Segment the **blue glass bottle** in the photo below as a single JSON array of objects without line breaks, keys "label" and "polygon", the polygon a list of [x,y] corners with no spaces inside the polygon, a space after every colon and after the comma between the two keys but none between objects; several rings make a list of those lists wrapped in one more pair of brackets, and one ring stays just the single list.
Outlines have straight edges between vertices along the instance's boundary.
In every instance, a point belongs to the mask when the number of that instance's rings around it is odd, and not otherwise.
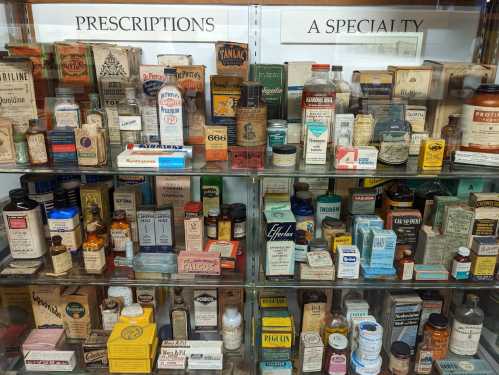
[{"label": "blue glass bottle", "polygon": [[70,204],[66,191],[62,188],[57,188],[54,193],[54,208],[51,210],[47,214],[50,237],[57,235],[62,238],[62,243],[74,256],[82,246],[82,233],[81,229],[79,208]]}]

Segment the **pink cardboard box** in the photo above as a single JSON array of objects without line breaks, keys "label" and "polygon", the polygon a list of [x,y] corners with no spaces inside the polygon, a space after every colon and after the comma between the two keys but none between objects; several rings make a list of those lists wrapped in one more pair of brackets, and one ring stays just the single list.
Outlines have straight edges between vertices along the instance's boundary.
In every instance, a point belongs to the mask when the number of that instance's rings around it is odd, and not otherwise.
[{"label": "pink cardboard box", "polygon": [[64,329],[33,329],[28,336],[24,342],[22,346],[23,355],[26,355],[29,351],[40,350],[45,351],[52,350],[56,350],[62,343],[64,341],[65,333]]},{"label": "pink cardboard box", "polygon": [[187,251],[181,251],[178,256],[178,273],[206,275],[221,275],[221,263],[220,254],[217,252],[209,252]]}]

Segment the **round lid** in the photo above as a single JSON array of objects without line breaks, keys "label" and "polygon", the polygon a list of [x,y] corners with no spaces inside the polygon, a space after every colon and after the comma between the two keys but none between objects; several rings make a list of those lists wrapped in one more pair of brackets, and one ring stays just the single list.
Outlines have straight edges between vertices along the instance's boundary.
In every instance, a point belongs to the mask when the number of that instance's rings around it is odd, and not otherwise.
[{"label": "round lid", "polygon": [[227,306],[224,313],[229,319],[232,318],[236,318],[239,314],[239,313],[238,309],[234,306]]},{"label": "round lid", "polygon": [[27,198],[27,194],[25,190],[23,189],[17,188],[19,189],[14,189],[9,191],[9,196],[11,200],[19,201]]},{"label": "round lid", "polygon": [[67,195],[66,191],[63,188],[59,187],[54,192],[54,207],[59,208],[63,208],[68,206],[68,202]]},{"label": "round lid", "polygon": [[278,119],[271,119],[267,121],[268,127],[274,126],[272,127],[278,127],[287,128],[287,124],[288,124],[286,120]]},{"label": "round lid", "polygon": [[124,219],[126,216],[126,211],[124,210],[116,210],[113,215],[113,219]]},{"label": "round lid", "polygon": [[470,249],[466,247],[462,246],[458,248],[458,254],[462,256],[466,257],[470,255]]},{"label": "round lid", "polygon": [[177,71],[177,69],[173,67],[168,67],[164,69],[164,74],[167,75],[176,75]]},{"label": "round lid", "polygon": [[308,201],[306,200],[311,200],[313,197],[311,192],[307,190],[308,191],[301,190],[296,193],[296,198],[301,200]]},{"label": "round lid", "polygon": [[133,303],[128,306],[124,307],[121,313],[122,316],[131,317],[137,317],[142,316],[144,312],[142,306],[137,303]]},{"label": "round lid", "polygon": [[193,201],[189,201],[191,202],[187,202],[184,206],[184,211],[191,212],[198,212],[202,210],[202,204],[201,202]]},{"label": "round lid", "polygon": [[58,235],[56,235],[52,237],[52,242],[53,246],[60,246],[62,242],[62,237]]},{"label": "round lid", "polygon": [[429,316],[428,320],[428,324],[433,327],[439,329],[444,329],[448,327],[448,320],[443,314],[433,313]]},{"label": "round lid", "polygon": [[343,350],[347,348],[348,344],[348,342],[347,338],[343,335],[336,333],[334,333],[329,336],[328,341],[330,346],[335,349],[339,350]]},{"label": "round lid", "polygon": [[216,217],[219,216],[220,212],[219,208],[212,208],[208,210],[208,216]]},{"label": "round lid", "polygon": [[309,189],[309,184],[305,182],[295,182],[293,185],[293,186],[295,193],[298,193],[300,191],[308,191]]},{"label": "round lid", "polygon": [[411,353],[411,351],[410,347],[407,343],[400,341],[396,341],[392,343],[391,348],[391,353],[396,356],[399,357],[405,357],[409,358]]},{"label": "round lid", "polygon": [[246,205],[242,203],[235,203],[231,204],[231,210],[230,215],[234,218],[245,218],[246,216]]},{"label": "round lid", "polygon": [[332,65],[331,67],[331,71],[336,71],[340,72],[343,71],[343,67],[340,65]]},{"label": "round lid", "polygon": [[494,94],[499,93],[499,85],[495,84],[482,84],[478,87],[477,92],[482,93],[487,93]]},{"label": "round lid", "polygon": [[289,154],[289,155],[297,153],[296,152],[296,146],[292,145],[282,144],[280,145],[273,145],[272,147],[272,151],[279,154]]},{"label": "round lid", "polygon": [[330,65],[328,64],[312,64],[312,70],[315,71],[329,71],[330,67]]}]

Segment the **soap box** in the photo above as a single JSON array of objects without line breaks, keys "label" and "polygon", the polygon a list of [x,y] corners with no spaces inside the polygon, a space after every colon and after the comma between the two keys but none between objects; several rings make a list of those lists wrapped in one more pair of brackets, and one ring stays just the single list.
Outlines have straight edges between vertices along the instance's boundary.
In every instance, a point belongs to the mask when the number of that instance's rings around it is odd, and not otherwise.
[{"label": "soap box", "polygon": [[376,192],[374,189],[358,188],[350,188],[349,191],[349,200],[348,209],[349,213],[354,214],[374,214],[375,210],[376,196]]},{"label": "soap box", "polygon": [[73,371],[76,366],[76,359],[74,351],[57,351],[32,351],[28,352],[24,359],[25,367],[26,371],[43,372],[48,373],[52,371]]},{"label": "soap box", "polygon": [[360,261],[360,254],[358,248],[354,245],[350,246],[342,245],[337,248],[336,258],[337,276],[338,279],[359,279]]},{"label": "soap box", "polygon": [[28,351],[39,350],[56,350],[63,343],[65,338],[65,334],[64,329],[53,328],[51,329],[33,329],[25,340],[22,345],[22,349],[23,355],[26,355]]},{"label": "soap box", "polygon": [[499,252],[499,245],[495,237],[491,236],[485,236],[481,237],[478,236],[473,238],[471,249],[475,254],[482,256],[497,256]]},{"label": "soap box", "polygon": [[336,146],[334,167],[337,169],[368,170],[376,169],[377,164],[378,150],[376,147],[368,146]]},{"label": "soap box", "polygon": [[375,215],[354,215],[352,221],[353,222],[351,231],[352,235],[352,242],[355,246],[357,244],[358,232],[360,228],[375,228],[384,229],[384,222],[379,216]]},{"label": "soap box", "polygon": [[392,268],[394,260],[397,236],[393,230],[385,230],[374,228],[372,228],[368,236],[368,265],[371,267]]},{"label": "soap box", "polygon": [[216,252],[181,251],[178,256],[178,272],[183,273],[205,275],[221,275],[221,263],[220,254]]},{"label": "soap box", "polygon": [[92,330],[90,334],[83,344],[83,357],[86,368],[108,368],[107,343],[110,335],[110,331],[98,330]]},{"label": "soap box", "polygon": [[109,359],[144,359],[151,358],[156,352],[158,343],[156,324],[152,323],[140,324],[130,324],[119,322],[115,324],[115,325],[108,340],[107,345],[108,355]]},{"label": "soap box", "polygon": [[260,375],[292,375],[293,369],[291,361],[264,361],[260,363]]}]

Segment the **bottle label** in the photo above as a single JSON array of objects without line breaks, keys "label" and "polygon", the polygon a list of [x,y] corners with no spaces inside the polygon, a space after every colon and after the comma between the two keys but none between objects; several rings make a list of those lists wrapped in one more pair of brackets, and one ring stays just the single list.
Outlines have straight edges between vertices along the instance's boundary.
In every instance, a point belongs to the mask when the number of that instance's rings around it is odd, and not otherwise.
[{"label": "bottle label", "polygon": [[213,224],[208,224],[207,227],[207,237],[211,239],[217,239],[217,224],[215,223]]},{"label": "bottle label", "polygon": [[463,115],[461,121],[463,130],[462,143],[464,146],[473,147],[484,150],[491,149],[499,149],[499,111],[497,111],[495,107],[488,107],[476,106],[465,104],[463,107]]},{"label": "bottle label", "polygon": [[127,240],[131,240],[131,233],[129,228],[125,229],[114,229],[112,228],[110,232],[111,234],[112,247],[113,251],[124,252]]},{"label": "bottle label", "polygon": [[33,162],[38,164],[47,163],[48,161],[47,151],[45,142],[45,138],[44,134],[39,134],[27,135],[28,150],[32,161]]},{"label": "bottle label", "polygon": [[336,107],[337,110],[342,109],[342,111],[347,112],[349,108],[350,96],[350,92],[337,92],[335,101]]},{"label": "bottle label", "polygon": [[298,262],[305,262],[307,261],[307,257],[308,245],[306,244],[295,244],[295,261]]},{"label": "bottle label", "polygon": [[124,116],[120,115],[118,116],[119,126],[119,130],[130,131],[138,131],[142,130],[141,116]]},{"label": "bottle label", "polygon": [[97,113],[89,113],[91,114],[87,114],[86,119],[87,124],[94,124],[99,128],[104,128],[103,117],[101,114]]},{"label": "bottle label", "polygon": [[218,223],[218,240],[229,241],[231,240],[231,221],[229,220],[220,220]]},{"label": "bottle label", "polygon": [[265,145],[267,141],[267,108],[265,104],[258,107],[239,107],[237,110],[236,122],[237,132],[237,144],[240,146],[258,146]]},{"label": "bottle label", "polygon": [[336,98],[335,93],[313,93],[305,90],[302,94],[302,123],[304,127],[302,130],[302,143],[308,130],[305,127],[307,122],[318,122],[325,125],[329,132],[329,137],[331,140],[332,130],[332,125],[334,121],[335,113],[335,104]]},{"label": "bottle label", "polygon": [[343,354],[332,354],[330,358],[329,364],[328,367],[328,374],[331,375],[345,375],[347,370],[347,359],[345,355]]},{"label": "bottle label", "polygon": [[246,221],[242,221],[244,222],[234,222],[233,225],[234,239],[241,239],[245,237],[246,235]]},{"label": "bottle label", "polygon": [[82,243],[82,234],[78,216],[74,216],[73,218],[67,219],[48,219],[48,225],[50,234],[50,238],[57,235],[62,237],[62,245],[66,246],[69,251],[76,251],[81,247]]},{"label": "bottle label", "polygon": [[225,349],[230,350],[236,350],[240,348],[241,347],[242,337],[242,331],[241,326],[236,326],[238,327],[223,327],[222,333],[223,337],[223,344]]},{"label": "bottle label", "polygon": [[220,209],[220,191],[218,186],[212,185],[202,186],[202,193],[203,213],[206,218],[210,209]]},{"label": "bottle label", "polygon": [[42,256],[46,251],[46,245],[42,223],[40,207],[38,205],[36,208],[26,211],[4,211],[3,215],[7,230],[10,251],[13,258],[37,258]]},{"label": "bottle label", "polygon": [[176,310],[171,313],[172,318],[171,320],[173,340],[188,340],[187,323],[187,315],[185,311],[180,310]]},{"label": "bottle label", "polygon": [[59,109],[55,111],[56,127],[62,127],[79,128],[79,109]]},{"label": "bottle label", "polygon": [[455,280],[466,280],[469,278],[471,266],[471,262],[458,262],[454,260],[452,264],[452,269],[451,274]]},{"label": "bottle label", "polygon": [[305,231],[305,236],[308,242],[309,241],[313,239],[314,231],[315,227],[314,218],[313,216],[304,216],[298,217],[297,215],[296,220],[296,231],[301,230]]},{"label": "bottle label", "polygon": [[53,270],[55,274],[59,274],[64,273],[68,271],[72,268],[72,263],[71,256],[68,250],[60,254],[52,256]]},{"label": "bottle label", "polygon": [[482,329],[482,324],[476,325],[463,323],[455,319],[450,339],[450,343],[449,347],[452,352],[459,355],[473,355],[477,352]]},{"label": "bottle label", "polygon": [[411,261],[411,262],[404,263],[400,266],[402,266],[401,280],[412,280],[413,276],[414,268],[414,262]]},{"label": "bottle label", "polygon": [[102,247],[95,251],[87,251],[89,250],[83,252],[84,266],[86,271],[90,273],[100,273],[104,269],[105,265],[105,256],[104,247]]},{"label": "bottle label", "polygon": [[316,303],[308,303],[304,305],[303,312],[302,332],[315,332],[320,333],[321,325],[325,315],[326,304],[321,302]]},{"label": "bottle label", "polygon": [[430,374],[432,369],[432,364],[433,360],[432,351],[430,350],[420,350],[418,354],[418,357],[416,361],[415,368],[415,372],[418,374]]},{"label": "bottle label", "polygon": [[183,117],[182,98],[178,89],[173,86],[163,86],[158,93],[158,112],[160,135],[161,144],[168,145],[183,145]]},{"label": "bottle label", "polygon": [[374,119],[372,115],[363,115],[359,114],[355,119],[353,130],[353,146],[366,146],[370,144],[373,137],[374,127]]}]

